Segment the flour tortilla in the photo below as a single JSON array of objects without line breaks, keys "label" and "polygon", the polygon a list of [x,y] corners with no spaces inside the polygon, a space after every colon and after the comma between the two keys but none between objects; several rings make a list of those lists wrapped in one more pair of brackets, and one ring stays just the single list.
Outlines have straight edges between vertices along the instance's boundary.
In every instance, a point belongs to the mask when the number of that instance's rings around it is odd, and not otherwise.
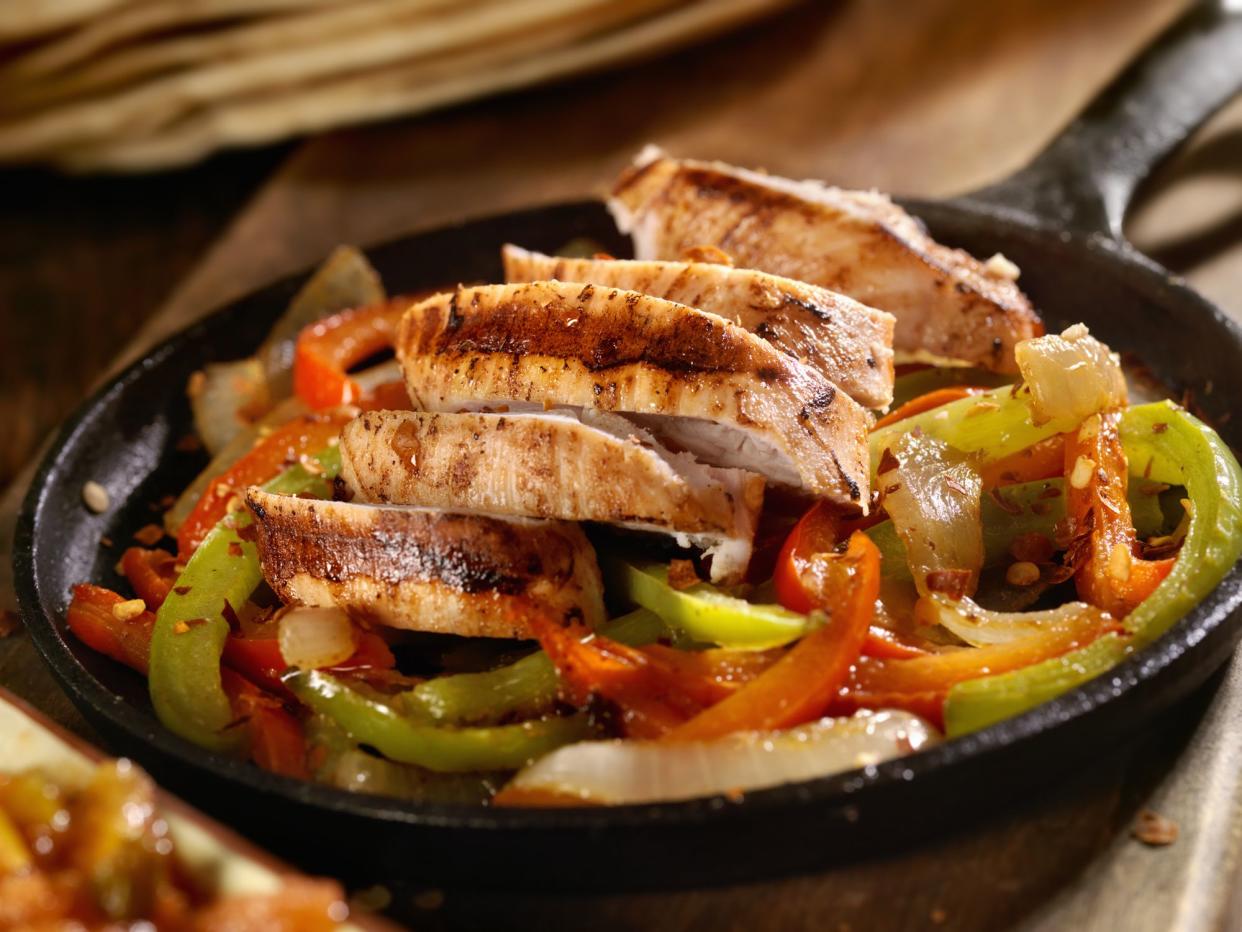
[{"label": "flour tortilla", "polygon": [[450,50],[486,47],[507,37],[522,38],[565,16],[602,16],[647,5],[643,0],[507,0],[494,4],[458,4],[451,14],[429,18],[422,16],[415,25],[401,20],[370,31],[343,37],[326,36],[321,43],[292,49],[269,49],[259,55],[163,77],[107,97],[60,107],[0,123],[0,159],[31,158],[69,147],[112,140],[124,134],[148,135],[198,108],[280,87],[293,88],[335,75],[402,63]]}]

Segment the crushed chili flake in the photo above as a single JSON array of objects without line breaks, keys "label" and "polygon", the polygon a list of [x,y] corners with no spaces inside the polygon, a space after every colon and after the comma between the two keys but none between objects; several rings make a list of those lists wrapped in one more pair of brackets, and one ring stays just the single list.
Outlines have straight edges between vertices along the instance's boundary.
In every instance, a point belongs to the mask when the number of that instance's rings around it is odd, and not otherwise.
[{"label": "crushed chili flake", "polygon": [[99,539],[99,545],[104,548],[110,548],[113,546],[113,542],[112,538],[106,535],[102,535]]},{"label": "crushed chili flake", "polygon": [[1142,843],[1151,846],[1166,846],[1175,842],[1179,834],[1179,827],[1176,822],[1151,810],[1145,809],[1139,813],[1132,831],[1133,836]]},{"label": "crushed chili flake", "polygon": [[955,600],[959,600],[965,596],[972,575],[969,570],[959,569],[949,569],[947,570],[935,570],[928,573],[926,580],[927,587],[929,591],[946,595]]},{"label": "crushed chili flake", "polygon": [[148,547],[153,546],[166,536],[165,529],[159,525],[152,523],[146,525],[133,534],[133,539]]},{"label": "crushed chili flake", "polygon": [[237,536],[243,541],[248,542],[254,542],[257,538],[257,530],[253,524],[247,524],[237,528],[236,529]]},{"label": "crushed chili flake", "polygon": [[698,584],[700,580],[692,560],[684,559],[675,559],[670,562],[667,578],[668,584],[675,590],[681,591]]},{"label": "crushed chili flake", "polygon": [[190,627],[185,621],[179,621],[173,625],[173,632],[178,635],[187,633],[190,629]]},{"label": "crushed chili flake", "polygon": [[989,492],[989,496],[1000,509],[1006,513],[1012,515],[1020,515],[1023,510],[1021,506],[1005,497],[998,488],[993,487]]},{"label": "crushed chili flake", "polygon": [[244,550],[242,544],[238,541],[234,540],[229,542],[228,549],[228,554],[232,557],[240,557],[244,556]]},{"label": "crushed chili flake", "polygon": [[1062,494],[1062,490],[1060,487],[1048,484],[1040,494],[1039,498],[1042,499],[1059,498]]},{"label": "crushed chili flake", "polygon": [[1031,504],[1030,509],[1033,514],[1042,516],[1051,513],[1052,507],[1050,503],[1046,501],[1037,501]]},{"label": "crushed chili flake", "polygon": [[947,921],[948,915],[947,911],[940,907],[935,907],[930,912],[929,917],[932,923],[936,925],[942,925]]},{"label": "crushed chili flake", "polygon": [[1161,434],[1168,430],[1168,424],[1164,422],[1157,422],[1152,425],[1152,432],[1156,434]]},{"label": "crushed chili flake", "polygon": [[1050,561],[1055,551],[1052,541],[1044,533],[1033,531],[1016,536],[1010,545],[1009,552],[1017,562],[1044,563]]},{"label": "crushed chili flake", "polygon": [[191,591],[192,587],[187,585],[173,587],[173,592],[178,595],[181,596],[187,595]]},{"label": "crushed chili flake", "polygon": [[885,448],[881,456],[877,471],[877,474],[883,474],[899,467],[900,463],[890,448]]}]

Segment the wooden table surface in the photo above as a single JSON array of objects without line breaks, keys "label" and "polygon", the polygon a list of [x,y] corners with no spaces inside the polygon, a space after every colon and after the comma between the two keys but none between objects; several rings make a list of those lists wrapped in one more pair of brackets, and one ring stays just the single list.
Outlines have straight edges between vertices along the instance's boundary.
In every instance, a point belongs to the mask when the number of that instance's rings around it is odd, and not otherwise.
[{"label": "wooden table surface", "polygon": [[[146,321],[114,366],[194,317],[266,281],[310,265],[340,241],[369,244],[444,221],[598,192],[645,142],[655,141],[677,154],[717,157],[784,173],[925,196],[951,195],[996,179],[1026,161],[1153,35],[1185,6],[1184,0],[1010,0],[1002,5],[979,0],[814,2],[724,39],[622,70],[408,121],[327,135],[293,148],[226,157],[201,168],[152,180],[59,182],[39,174],[0,175],[0,191],[20,192],[16,217],[34,229],[0,225],[0,312],[13,339],[0,340],[0,422],[20,425],[3,462],[9,470],[116,352],[120,336]],[[1242,829],[1241,759],[1232,739],[1242,727],[1242,666],[1238,665],[1127,747],[1104,749],[1095,764],[1008,812],[913,849],[809,877],[712,891],[588,898],[499,895],[458,889],[397,904],[416,927],[807,929],[1203,930],[1242,927],[1242,913],[1232,901]],[[1131,238],[1232,312],[1242,316],[1242,106],[1241,102],[1222,113],[1149,186],[1130,223]],[[21,635],[0,641],[0,680],[73,727],[84,729]],[[1129,826],[1144,805],[1177,819],[1182,837],[1171,847],[1150,850],[1130,838]],[[40,209],[39,185],[54,193],[52,216]],[[239,213],[241,199],[274,166],[278,166]],[[181,280],[158,311],[153,296],[171,287],[174,275]],[[0,516],[0,539],[15,496],[11,492]],[[223,230],[199,261],[194,254]],[[0,600],[10,598],[0,569]]]}]

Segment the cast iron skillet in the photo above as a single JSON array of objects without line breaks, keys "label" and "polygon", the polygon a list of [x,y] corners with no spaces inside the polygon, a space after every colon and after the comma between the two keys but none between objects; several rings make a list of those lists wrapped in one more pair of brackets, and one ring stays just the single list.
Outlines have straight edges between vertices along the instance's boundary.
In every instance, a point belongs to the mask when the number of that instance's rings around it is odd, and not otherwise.
[{"label": "cast iron skillet", "polygon": [[[70,585],[83,580],[117,583],[111,568],[133,529],[153,519],[147,504],[187,483],[202,461],[175,450],[190,421],[183,390],[187,374],[207,361],[249,354],[299,283],[291,279],[255,293],[164,343],[90,399],[66,425],[38,473],[19,520],[15,569],[23,615],[40,650],[71,697],[117,752],[133,755],[176,791],[312,869],[329,870],[365,880],[574,889],[634,888],[729,882],[801,870],[899,843],[1056,779],[1070,766],[1126,735],[1200,684],[1230,655],[1242,624],[1242,570],[1236,568],[1208,599],[1158,642],[1094,682],[1018,718],[919,754],[865,770],[751,794],[739,803],[718,799],[606,809],[511,811],[408,804],[287,780],[200,750],[163,730],[151,714],[141,678],[83,647],[66,633],[62,618]],[[1209,417],[1219,417],[1242,393],[1242,333],[1225,315],[1126,244],[1119,231],[1130,193],[1151,167],[1242,85],[1242,16],[1204,5],[1166,34],[1029,167],[1008,181],[951,203],[910,202],[938,238],[985,256],[1000,249],[1024,269],[1023,283],[1055,329],[1081,319],[1116,348],[1136,352],[1167,383],[1191,391]],[[549,252],[575,236],[591,236],[619,255],[628,252],[599,204],[579,203],[514,213],[410,237],[373,250],[372,259],[393,292],[458,280],[499,280],[498,246],[506,240]],[[85,480],[102,481],[121,505],[115,513],[92,517],[79,503]],[[1240,418],[1224,425],[1226,440],[1242,446]],[[112,549],[100,547],[101,533],[118,542]]]}]

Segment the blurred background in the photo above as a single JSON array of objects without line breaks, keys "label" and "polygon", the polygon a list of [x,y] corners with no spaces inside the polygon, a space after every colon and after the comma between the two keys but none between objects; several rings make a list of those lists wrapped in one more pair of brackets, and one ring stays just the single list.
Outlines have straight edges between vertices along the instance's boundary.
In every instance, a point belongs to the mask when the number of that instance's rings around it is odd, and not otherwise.
[{"label": "blurred background", "polygon": [[[1003,176],[1023,164],[1140,48],[1189,4],[1180,0],[700,0],[474,0],[8,0],[0,6],[0,350],[0,488],[13,479],[47,433],[121,354],[262,283],[306,267],[341,241],[364,245],[452,219],[597,193],[644,144],[653,140],[678,155],[723,159],[792,175],[919,196],[951,196]],[[1228,108],[1149,184],[1129,224],[1132,239],[1226,307],[1242,313],[1242,171],[1242,103]]]}]

